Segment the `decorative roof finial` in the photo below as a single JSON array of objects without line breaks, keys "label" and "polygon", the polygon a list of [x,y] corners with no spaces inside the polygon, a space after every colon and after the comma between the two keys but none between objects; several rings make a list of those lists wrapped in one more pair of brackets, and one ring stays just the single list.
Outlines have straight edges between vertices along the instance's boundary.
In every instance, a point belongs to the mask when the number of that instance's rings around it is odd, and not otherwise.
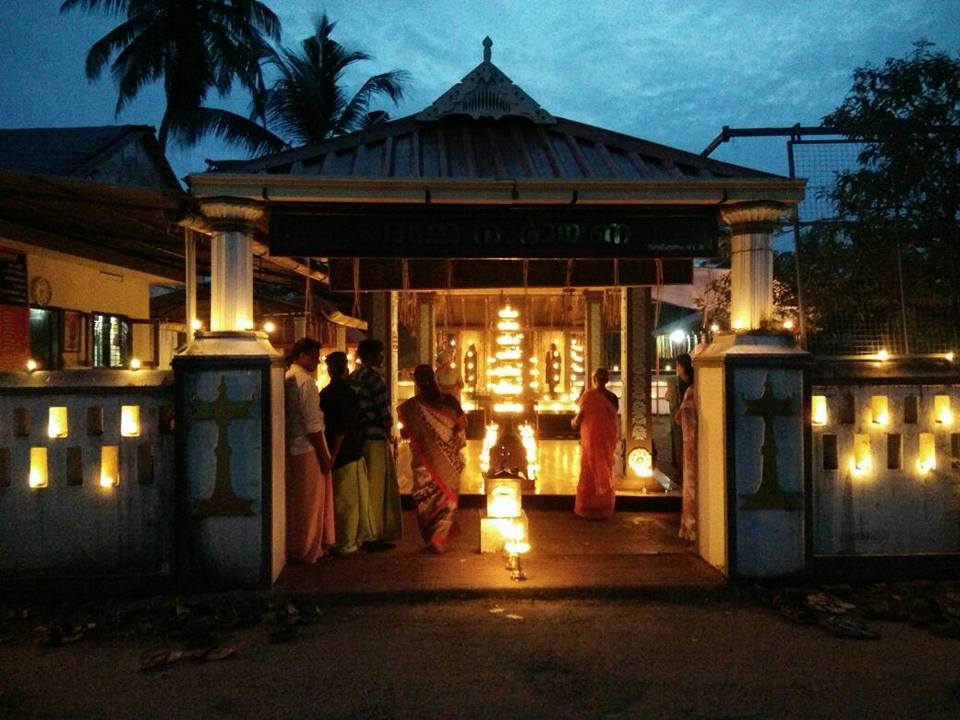
[{"label": "decorative roof finial", "polygon": [[491,49],[493,43],[490,37],[486,36],[482,43],[484,48],[483,53],[483,61],[488,63],[491,62],[491,58],[492,54]]}]

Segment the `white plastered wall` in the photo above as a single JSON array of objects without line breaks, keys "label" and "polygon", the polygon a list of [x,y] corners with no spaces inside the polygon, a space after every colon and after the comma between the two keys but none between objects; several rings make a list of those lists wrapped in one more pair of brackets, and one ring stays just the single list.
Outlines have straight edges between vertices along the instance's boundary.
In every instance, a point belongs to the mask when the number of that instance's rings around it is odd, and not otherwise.
[{"label": "white plastered wall", "polygon": [[[124,315],[132,319],[148,319],[150,315],[150,288],[152,284],[174,284],[171,280],[106,263],[73,256],[11,240],[0,236],[0,246],[25,253],[27,257],[28,282],[41,275],[50,282],[52,293],[49,306],[90,313],[101,312]],[[152,355],[152,334],[144,328],[134,331],[133,355],[148,360]],[[63,353],[65,367],[77,367],[81,359],[80,353]]]}]

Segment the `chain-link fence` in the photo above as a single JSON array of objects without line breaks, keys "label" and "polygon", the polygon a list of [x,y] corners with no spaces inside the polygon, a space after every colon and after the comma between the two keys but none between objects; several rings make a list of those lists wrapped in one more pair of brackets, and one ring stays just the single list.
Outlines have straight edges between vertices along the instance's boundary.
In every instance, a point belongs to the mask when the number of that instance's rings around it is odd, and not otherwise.
[{"label": "chain-link fence", "polygon": [[[808,349],[819,355],[870,355],[883,350],[899,355],[939,353],[953,350],[956,343],[949,300],[933,291],[938,279],[924,276],[920,254],[911,249],[911,237],[888,239],[864,237],[863,228],[856,228],[857,218],[841,217],[831,197],[838,173],[857,170],[864,143],[840,137],[804,137],[801,130],[786,143],[792,177],[807,179],[805,200],[798,206],[794,236],[798,262],[794,262],[794,272],[806,310],[805,340]],[[861,243],[856,251],[850,245],[850,236],[859,230]]]}]

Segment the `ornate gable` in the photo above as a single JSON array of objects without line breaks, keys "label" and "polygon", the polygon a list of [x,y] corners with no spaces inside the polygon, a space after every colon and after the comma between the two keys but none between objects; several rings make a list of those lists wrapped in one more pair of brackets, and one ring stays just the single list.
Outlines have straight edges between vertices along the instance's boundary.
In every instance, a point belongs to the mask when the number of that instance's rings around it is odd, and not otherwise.
[{"label": "ornate gable", "polygon": [[436,121],[449,115],[467,115],[475,119],[486,118],[499,119],[505,116],[517,116],[526,118],[537,124],[555,124],[558,120],[545,110],[491,62],[492,40],[487,36],[483,41],[483,62],[466,75],[461,81],[442,95],[432,104],[416,116],[417,121]]}]

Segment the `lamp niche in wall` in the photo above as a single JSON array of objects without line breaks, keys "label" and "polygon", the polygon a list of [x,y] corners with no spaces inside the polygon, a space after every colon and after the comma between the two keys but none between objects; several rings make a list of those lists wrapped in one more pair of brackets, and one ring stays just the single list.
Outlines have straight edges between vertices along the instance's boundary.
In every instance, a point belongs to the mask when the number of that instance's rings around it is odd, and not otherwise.
[{"label": "lamp niche in wall", "polygon": [[99,485],[104,488],[110,488],[119,485],[119,446],[111,445],[101,447],[101,467]]},{"label": "lamp niche in wall", "polygon": [[29,487],[35,489],[47,488],[48,484],[47,451],[46,447],[30,447],[30,465],[28,481]]},{"label": "lamp niche in wall", "polygon": [[872,464],[872,460],[870,446],[870,436],[864,433],[857,433],[854,437],[854,444],[853,455],[850,462],[850,472],[855,476],[861,477],[868,473]]},{"label": "lamp niche in wall", "polygon": [[66,407],[60,406],[58,407],[50,407],[48,410],[48,436],[51,438],[64,438],[68,436],[68,416]]},{"label": "lamp niche in wall", "polygon": [[953,415],[951,405],[951,399],[949,395],[934,395],[934,414],[936,423],[945,426],[951,425],[953,421]]},{"label": "lamp niche in wall", "polygon": [[877,425],[884,426],[889,423],[889,409],[887,396],[883,395],[872,395],[870,404],[871,410],[871,416],[872,424]]},{"label": "lamp niche in wall", "polygon": [[917,464],[918,471],[923,475],[936,468],[936,454],[934,433],[919,433],[919,448]]},{"label": "lamp niche in wall", "polygon": [[121,408],[121,437],[139,437],[140,433],[140,408],[136,405],[123,405]]},{"label": "lamp niche in wall", "polygon": [[828,417],[826,396],[820,395],[812,395],[811,421],[814,426],[825,426],[828,422]]}]

